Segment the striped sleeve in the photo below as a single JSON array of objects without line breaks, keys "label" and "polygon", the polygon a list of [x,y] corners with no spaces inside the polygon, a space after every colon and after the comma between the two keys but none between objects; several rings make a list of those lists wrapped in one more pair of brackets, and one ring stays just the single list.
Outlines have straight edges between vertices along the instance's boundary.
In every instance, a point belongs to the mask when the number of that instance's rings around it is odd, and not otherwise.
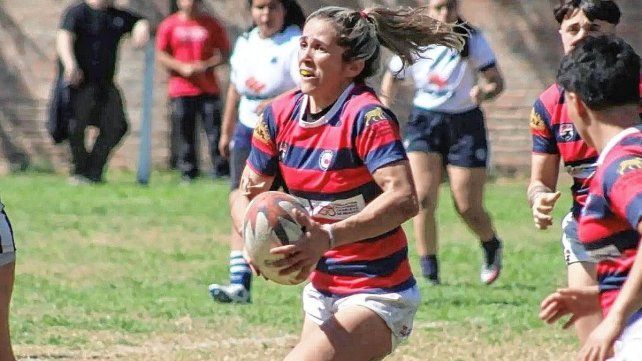
[{"label": "striped sleeve", "polygon": [[609,165],[605,173],[604,182],[604,188],[614,212],[621,217],[626,218],[629,224],[633,229],[637,229],[638,225],[642,219],[642,154],[630,155],[631,154],[618,159]]},{"label": "striped sleeve", "polygon": [[268,176],[275,176],[278,170],[278,154],[276,144],[276,131],[275,120],[273,115],[271,106],[267,106],[261,115],[255,128],[252,137],[252,147],[246,164],[257,173]]},{"label": "striped sleeve", "polygon": [[357,121],[355,122],[356,130],[356,148],[358,155],[362,160],[368,169],[370,173],[383,166],[397,161],[407,159],[406,154],[401,141],[399,125],[393,114],[388,110],[378,105],[370,105],[365,107],[359,112]]},{"label": "striped sleeve", "polygon": [[532,150],[534,153],[559,154],[556,140],[551,130],[551,122],[549,113],[541,99],[538,99],[533,106],[530,116],[529,127],[532,137]]}]

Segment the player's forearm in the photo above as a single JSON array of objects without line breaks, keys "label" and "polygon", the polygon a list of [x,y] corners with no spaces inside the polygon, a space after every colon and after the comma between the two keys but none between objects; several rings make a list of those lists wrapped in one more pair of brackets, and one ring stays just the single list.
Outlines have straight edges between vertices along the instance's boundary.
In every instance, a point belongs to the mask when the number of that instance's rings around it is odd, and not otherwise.
[{"label": "player's forearm", "polygon": [[555,191],[554,187],[552,188],[546,185],[542,182],[538,180],[533,180],[529,185],[527,191],[527,198],[530,206],[532,207],[536,198],[540,195],[544,193],[552,193]]},{"label": "player's forearm", "polygon": [[240,100],[240,95],[237,91],[234,85],[230,83],[228,87],[224,109],[223,114],[221,129],[221,134],[226,136],[231,137],[234,131],[234,128],[236,124],[237,114],[237,107]]},{"label": "player's forearm", "polygon": [[383,105],[387,107],[391,107],[394,103],[394,99],[396,95],[397,89],[397,81],[389,70],[384,75],[382,82],[380,94],[380,98]]},{"label": "player's forearm", "polygon": [[57,34],[56,43],[56,49],[59,57],[63,65],[67,69],[74,68],[78,66],[77,61],[73,52],[74,36],[72,33],[66,30],[59,30]]},{"label": "player's forearm", "polygon": [[174,58],[172,55],[165,51],[158,51],[157,54],[157,58],[159,63],[169,70],[176,71],[174,72],[179,72],[180,68],[183,64],[182,62]]},{"label": "player's forearm", "polygon": [[203,62],[206,69],[212,69],[216,67],[224,64],[227,63],[228,58],[228,54],[224,53],[219,50],[217,50],[214,55],[207,59]]},{"label": "player's forearm", "polygon": [[[387,187],[382,187],[385,191],[372,201],[360,212],[346,219],[332,225],[332,232],[335,239],[335,245],[342,245],[356,242],[361,240],[378,236],[399,226],[404,222],[417,214],[419,208],[416,194],[413,184],[401,176],[396,179],[392,179]],[[404,173],[403,167],[396,166],[395,172]]]}]

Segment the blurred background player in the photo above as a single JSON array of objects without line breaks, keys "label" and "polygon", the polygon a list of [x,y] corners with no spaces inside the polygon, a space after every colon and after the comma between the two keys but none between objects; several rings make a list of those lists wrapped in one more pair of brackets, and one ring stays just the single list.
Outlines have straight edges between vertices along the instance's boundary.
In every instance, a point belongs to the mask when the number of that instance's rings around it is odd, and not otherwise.
[{"label": "blurred background player", "polygon": [[501,270],[501,242],[497,237],[490,218],[483,205],[483,194],[489,155],[484,117],[479,106],[482,102],[496,97],[503,89],[503,79],[498,69],[496,59],[489,45],[480,31],[466,23],[458,16],[458,0],[430,0],[428,4],[429,16],[444,22],[458,24],[457,31],[463,34],[470,33],[463,50],[459,53],[445,46],[435,45],[425,48],[416,63],[404,69],[398,56],[392,59],[382,82],[381,95],[384,105],[391,106],[395,95],[398,81],[410,75],[413,79],[416,92],[413,101],[413,109],[404,133],[404,143],[411,164],[414,181],[420,202],[420,212],[413,220],[414,232],[423,276],[434,285],[440,283],[437,253],[438,249],[435,213],[444,166],[447,171],[450,187],[457,212],[479,239],[484,252],[484,258],[480,276],[483,283],[490,284],[496,280]]},{"label": "blurred background player", "polygon": [[[79,4],[70,6],[64,13],[57,35],[56,44],[60,70],[63,74],[64,80],[70,87],[70,104],[73,116],[69,119],[69,137],[73,166],[70,182],[74,184],[103,181],[103,171],[111,152],[126,133],[128,126],[120,92],[114,83],[114,79],[118,48],[121,38],[131,32],[133,46],[141,47],[149,40],[149,25],[148,21],[131,12],[114,8],[112,0],[86,0]],[[87,151],[85,144],[85,131],[88,125],[95,125],[99,130],[91,151]]]},{"label": "blurred background player", "polygon": [[227,34],[219,21],[204,11],[201,0],[177,0],[178,11],[164,19],[159,26],[156,39],[158,61],[170,71],[168,91],[171,100],[172,128],[178,130],[180,142],[178,160],[177,164],[182,173],[183,181],[191,181],[199,175],[198,155],[197,148],[196,120],[199,116],[206,134],[212,165],[212,174],[215,179],[230,175],[227,161],[220,155],[218,146],[221,127],[220,89],[214,68],[226,62],[230,48]]},{"label": "blurred background player", "polygon": [[[530,122],[533,144],[533,151],[531,159],[531,178],[528,190],[528,197],[536,227],[540,229],[545,229],[552,224],[551,213],[560,194],[556,190],[560,160],[563,160],[566,170],[573,178],[573,185],[571,189],[573,196],[573,206],[562,222],[562,244],[568,272],[568,285],[572,287],[595,285],[595,262],[580,243],[577,234],[577,221],[588,190],[588,179],[595,169],[594,164],[597,158],[597,152],[583,141],[568,115],[567,105],[564,101],[564,90],[557,84],[553,84],[539,96],[533,107]],[[568,53],[582,40],[589,36],[614,33],[620,18],[619,7],[612,1],[588,0],[563,0],[554,10],[554,15],[560,26],[560,34],[564,52]],[[601,320],[599,312],[592,315],[585,315],[575,322],[575,329],[581,343]]]},{"label": "blurred background player", "polygon": [[0,361],[14,361],[16,360],[12,350],[9,325],[9,312],[15,276],[15,266],[16,252],[12,228],[7,215],[4,210],[4,205],[0,202]]},{"label": "blurred background player", "polygon": [[578,360],[602,361],[610,357],[615,343],[615,355],[613,361],[642,360],[642,254],[639,250],[642,231],[642,126],[639,119],[640,90],[639,86],[640,58],[628,44],[616,37],[602,36],[597,38],[590,38],[579,44],[563,59],[556,82],[563,87],[569,116],[584,141],[599,152],[599,157],[595,163],[596,168],[579,222],[579,237],[588,252],[597,260],[597,279],[599,283],[599,306],[597,300],[598,292],[587,292],[591,287],[573,287],[554,293],[543,302],[541,317],[551,323],[567,313],[573,313],[570,323],[579,316],[601,306],[605,318],[586,340]]},{"label": "blurred background player", "polygon": [[[365,80],[378,71],[382,44],[394,51],[406,62],[413,62],[420,47],[434,43],[462,47],[463,41],[449,26],[428,17],[423,10],[393,10],[381,8],[357,11],[339,7],[325,7],[308,16],[301,38],[298,63],[301,77],[301,90],[286,93],[267,106],[254,131],[251,152],[241,180],[239,203],[248,204],[250,198],[269,189],[277,174],[281,175],[289,191],[307,207],[310,217],[298,211],[294,215],[307,232],[297,243],[272,249],[272,253],[285,255],[283,259],[274,263],[284,275],[294,273],[301,281],[309,276],[311,281],[302,292],[305,317],[301,338],[285,360],[368,360],[379,359],[390,353],[400,341],[409,336],[420,295],[408,261],[407,239],[400,225],[417,213],[418,206],[409,164],[400,137],[398,124],[393,114],[381,104],[373,90],[365,85]],[[235,217],[237,229],[241,227],[242,218]]]},{"label": "blurred background player", "polygon": [[[221,154],[230,159],[231,187],[229,201],[232,217],[235,213],[242,218],[246,208],[238,203],[240,178],[250,151],[252,134],[261,113],[266,105],[275,97],[296,87],[299,80],[299,70],[297,56],[299,45],[298,41],[305,18],[303,11],[295,0],[250,0],[249,5],[253,24],[251,29],[237,39],[230,61],[231,72],[224,113],[222,131],[219,147]],[[216,302],[250,303],[250,295],[252,272],[242,255],[243,243],[239,230],[233,229],[230,242],[230,285],[211,284],[209,288],[211,294]]]}]

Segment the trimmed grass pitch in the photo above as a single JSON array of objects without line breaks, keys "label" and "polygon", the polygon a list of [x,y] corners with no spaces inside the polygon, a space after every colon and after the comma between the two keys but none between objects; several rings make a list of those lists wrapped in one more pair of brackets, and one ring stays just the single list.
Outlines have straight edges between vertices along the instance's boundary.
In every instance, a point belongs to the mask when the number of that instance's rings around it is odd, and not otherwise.
[{"label": "trimmed grass pitch", "polygon": [[[227,183],[202,180],[190,185],[180,185],[177,174],[155,171],[147,188],[136,185],[132,173],[111,173],[107,184],[76,187],[68,185],[65,177],[33,173],[18,174],[0,178],[0,196],[13,223],[18,254],[11,323],[14,346],[20,359],[46,360],[280,360],[295,343],[301,323],[300,286],[280,286],[256,278],[252,306],[217,305],[212,302],[206,289],[209,282],[227,280],[228,236],[230,224],[227,214]],[[571,200],[566,189],[557,207],[554,229],[542,233],[534,229],[525,199],[525,181],[499,181],[487,185],[486,204],[505,243],[503,275],[489,288],[478,283],[481,252],[478,243],[456,216],[446,186],[442,190],[438,219],[441,247],[442,286],[432,288],[420,279],[423,300],[416,319],[414,335],[388,360],[549,360],[570,359],[578,345],[572,332],[546,326],[537,319],[538,305],[544,296],[565,282],[565,271],[559,241],[559,223]],[[410,228],[406,224],[411,244],[413,269],[419,271]]]}]

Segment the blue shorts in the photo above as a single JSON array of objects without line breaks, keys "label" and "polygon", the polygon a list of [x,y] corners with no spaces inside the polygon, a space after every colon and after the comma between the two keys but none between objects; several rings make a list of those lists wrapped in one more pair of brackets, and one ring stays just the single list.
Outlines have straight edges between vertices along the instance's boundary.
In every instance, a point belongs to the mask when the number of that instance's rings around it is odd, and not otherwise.
[{"label": "blue shorts", "polygon": [[3,209],[0,213],[0,266],[10,263],[15,261],[15,246],[12,227],[10,221]]},{"label": "blue shorts", "polygon": [[404,130],[404,145],[407,152],[438,153],[442,155],[444,163],[467,168],[485,168],[488,163],[488,145],[485,125],[482,111],[478,108],[463,113],[453,114],[431,111],[414,107],[411,114],[410,119]]},{"label": "blue shorts", "polygon": [[238,189],[243,171],[251,149],[251,142],[253,131],[254,130],[238,122],[236,125],[230,147],[230,170],[231,190]]}]

